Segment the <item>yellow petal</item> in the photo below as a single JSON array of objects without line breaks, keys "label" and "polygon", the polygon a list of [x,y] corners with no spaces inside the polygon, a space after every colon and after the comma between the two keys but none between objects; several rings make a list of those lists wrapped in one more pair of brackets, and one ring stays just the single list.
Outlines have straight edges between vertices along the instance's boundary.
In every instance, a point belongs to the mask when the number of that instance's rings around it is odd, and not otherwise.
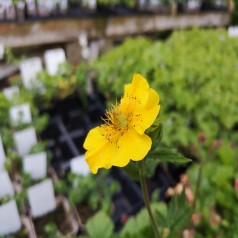
[{"label": "yellow petal", "polygon": [[112,159],[112,165],[120,167],[126,166],[129,162],[130,160],[137,161],[142,160],[150,150],[152,143],[151,138],[148,136],[144,134],[145,135],[140,135],[133,130],[134,129],[129,129],[126,133],[122,135],[117,144],[117,152]]},{"label": "yellow petal", "polygon": [[104,168],[108,169],[111,168],[112,164],[112,159],[115,155],[116,151],[116,143],[110,143],[108,142],[101,147],[97,147],[93,150],[89,151],[87,151],[85,155],[86,159],[86,163],[87,162],[92,173],[96,174],[99,168]]},{"label": "yellow petal", "polygon": [[145,130],[151,126],[155,120],[158,114],[160,109],[160,105],[155,105],[155,106],[149,109],[145,110],[139,112],[139,110],[136,114],[140,116],[135,117],[134,115],[132,122],[131,120],[131,124],[136,131],[140,134],[144,134]]},{"label": "yellow petal", "polygon": [[83,147],[87,150],[91,150],[95,148],[96,147],[100,147],[104,145],[107,141],[105,139],[102,135],[102,131],[101,127],[98,126],[90,130],[87,136],[83,145]]},{"label": "yellow petal", "polygon": [[111,163],[111,159],[112,157],[115,153],[116,148],[116,144],[109,143],[102,134],[105,134],[105,128],[99,126],[95,128],[91,130],[90,130],[86,138],[83,146],[87,151],[85,155],[86,159],[86,163],[87,162],[92,173],[97,173],[98,169],[101,168],[109,168],[112,166]]},{"label": "yellow petal", "polygon": [[[131,110],[131,111],[135,108],[137,108],[144,107],[147,101],[149,94],[148,96],[149,90],[149,85],[145,78],[144,78],[139,74],[134,74],[133,79],[131,84],[129,84],[125,85],[124,94],[124,95],[121,101],[121,106],[122,110]],[[128,109],[128,104],[131,107],[129,108]]]},{"label": "yellow petal", "polygon": [[148,100],[147,98],[146,108],[149,109],[155,105],[158,105],[160,100],[159,94],[153,89],[150,88],[149,93]]}]

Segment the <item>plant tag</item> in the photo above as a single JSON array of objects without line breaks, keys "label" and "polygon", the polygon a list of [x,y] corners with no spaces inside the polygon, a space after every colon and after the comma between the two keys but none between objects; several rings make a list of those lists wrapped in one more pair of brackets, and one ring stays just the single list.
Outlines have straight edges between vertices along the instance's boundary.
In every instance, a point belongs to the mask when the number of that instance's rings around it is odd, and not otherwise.
[{"label": "plant tag", "polygon": [[58,72],[58,68],[60,64],[66,61],[66,58],[64,50],[60,48],[57,49],[49,50],[47,50],[44,54],[44,56],[46,68],[48,72],[50,75],[54,75]]},{"label": "plant tag", "polygon": [[6,171],[2,171],[1,173],[0,171],[0,199],[4,197],[5,196],[11,196],[11,198],[14,194],[14,191],[12,183],[7,172]]},{"label": "plant tag", "polygon": [[12,0],[5,0],[5,13],[6,19],[13,20],[15,19],[16,15],[14,4]]},{"label": "plant tag", "polygon": [[32,118],[30,110],[30,106],[27,102],[26,104],[19,105],[11,107],[10,110],[10,117],[12,122],[15,126],[22,123],[26,123],[27,124],[32,122]]},{"label": "plant tag", "polygon": [[4,170],[4,165],[6,157],[2,141],[1,134],[0,137],[0,171]]},{"label": "plant tag", "polygon": [[68,0],[55,0],[55,5],[57,6],[58,4],[59,9],[62,10],[67,10],[68,6]]},{"label": "plant tag", "polygon": [[34,186],[30,187],[27,191],[28,198],[31,210],[31,213],[33,217],[38,217],[42,216],[47,213],[53,211],[56,207],[56,202],[54,193],[53,184],[51,179],[48,179]]},{"label": "plant tag", "polygon": [[47,162],[47,156],[45,152],[42,152],[38,153],[25,156],[23,159],[23,166],[24,172],[30,174],[31,178],[35,180],[40,179],[46,176]]},{"label": "plant tag", "polygon": [[16,86],[13,86],[3,89],[3,92],[6,98],[10,101],[14,99],[14,98],[18,98],[19,94],[19,88]]},{"label": "plant tag", "polygon": [[97,1],[95,0],[88,0],[88,8],[92,10],[95,10],[97,3]]},{"label": "plant tag", "polygon": [[20,156],[24,156],[28,154],[31,148],[36,144],[37,144],[37,139],[35,129],[32,127],[19,131],[15,132],[14,135],[14,139],[17,149],[17,150],[20,155]]},{"label": "plant tag", "polygon": [[201,4],[201,2],[197,0],[190,0],[187,2],[187,6],[188,10],[195,10],[200,8]]},{"label": "plant tag", "polygon": [[36,10],[37,12],[35,0],[26,0],[27,10],[27,11],[29,15],[34,15],[32,16],[36,15]]},{"label": "plant tag", "polygon": [[[1,61],[4,57],[4,45],[0,43],[0,59]],[[0,15],[1,13],[1,6],[0,8]]]},{"label": "plant tag", "polygon": [[35,57],[24,61],[20,64],[20,69],[22,81],[25,88],[30,89],[35,88],[33,87],[38,87],[40,86],[40,82],[37,79],[37,75],[41,70],[42,72],[42,65],[41,60],[39,57]]},{"label": "plant tag", "polygon": [[87,34],[84,32],[82,32],[78,37],[78,41],[79,45],[83,48],[88,46],[88,41]]},{"label": "plant tag", "polygon": [[228,29],[228,36],[232,38],[234,38],[238,37],[238,26],[229,26]]},{"label": "plant tag", "polygon": [[75,174],[83,176],[87,176],[90,172],[90,170],[86,161],[85,160],[84,154],[80,156],[76,157],[72,159],[71,158],[70,165],[71,172],[75,173]]},{"label": "plant tag", "polygon": [[9,234],[12,233],[16,233],[21,227],[21,222],[19,214],[15,200],[12,200],[0,206],[0,236],[4,236]]}]

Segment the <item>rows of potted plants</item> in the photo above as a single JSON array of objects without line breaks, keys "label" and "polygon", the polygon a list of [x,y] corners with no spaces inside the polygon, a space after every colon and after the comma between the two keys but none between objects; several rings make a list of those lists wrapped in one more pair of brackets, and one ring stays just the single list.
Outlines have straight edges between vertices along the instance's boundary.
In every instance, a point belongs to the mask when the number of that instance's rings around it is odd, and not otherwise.
[{"label": "rows of potted plants", "polygon": [[[82,144],[87,132],[92,126],[97,124],[98,119],[89,114],[103,113],[104,109],[102,102],[92,97],[88,97],[83,87],[79,88],[75,73],[67,64],[63,64],[58,73],[52,71],[52,61],[49,68],[46,63],[46,68],[44,72],[39,58],[31,58],[20,63],[21,76],[14,79],[0,94],[1,99],[0,130],[0,174],[1,178],[0,207],[0,237],[13,233],[13,237],[53,237],[60,237],[66,235],[70,237],[75,237],[80,233],[85,233],[84,224],[90,216],[100,209],[110,212],[118,212],[117,208],[112,205],[112,196],[117,193],[117,197],[123,197],[127,199],[124,194],[120,194],[120,184],[107,173],[100,173],[96,178],[89,174],[89,170],[83,158]],[[82,116],[86,117],[81,125],[75,123]],[[85,103],[91,102],[92,107],[85,107]],[[121,215],[117,215],[114,219],[119,219]]]},{"label": "rows of potted plants", "polygon": [[64,17],[69,16],[74,17],[95,15],[99,15],[126,14],[151,13],[155,12],[164,14],[165,13],[187,12],[191,12],[203,10],[225,10],[233,8],[231,1],[211,1],[189,0],[175,0],[171,1],[167,0],[163,1],[157,0],[151,0],[147,1],[141,0],[132,0],[128,1],[120,0],[109,1],[105,0],[64,0],[53,0],[49,1],[41,0],[2,0],[0,4],[0,20],[5,20],[9,21],[18,20],[16,21],[32,20],[41,18]]}]

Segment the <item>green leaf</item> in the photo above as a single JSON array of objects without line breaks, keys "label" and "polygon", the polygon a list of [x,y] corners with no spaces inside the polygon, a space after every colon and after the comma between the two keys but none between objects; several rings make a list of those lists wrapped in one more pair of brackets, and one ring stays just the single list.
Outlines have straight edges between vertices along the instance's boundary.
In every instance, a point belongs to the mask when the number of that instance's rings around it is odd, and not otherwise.
[{"label": "green leaf", "polygon": [[113,234],[114,226],[113,222],[111,220],[103,211],[100,211],[90,219],[86,224],[86,229],[88,234],[90,238],[111,238]]},{"label": "green leaf", "polygon": [[147,156],[149,158],[150,158],[160,161],[158,162],[163,162],[180,163],[186,163],[191,161],[192,160],[185,157],[178,153],[175,149],[165,148],[157,148],[156,150],[152,150]]},{"label": "green leaf", "polygon": [[135,162],[131,161],[127,166],[123,168],[126,173],[134,180],[139,180],[139,175],[138,164],[136,163],[142,163],[143,170],[144,174],[145,177],[149,178],[153,176],[155,172],[156,168],[160,161],[159,160],[155,160],[151,158],[145,158],[144,160],[139,162]]},{"label": "green leaf", "polygon": [[130,161],[130,163],[122,169],[134,180],[139,180],[139,172],[137,162]]}]

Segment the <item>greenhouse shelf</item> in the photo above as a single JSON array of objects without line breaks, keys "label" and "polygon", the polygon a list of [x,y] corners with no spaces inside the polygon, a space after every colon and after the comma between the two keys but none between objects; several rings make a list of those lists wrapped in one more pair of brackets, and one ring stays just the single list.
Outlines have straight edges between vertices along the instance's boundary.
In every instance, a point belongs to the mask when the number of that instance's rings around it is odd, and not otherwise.
[{"label": "greenhouse shelf", "polygon": [[50,19],[46,19],[42,21],[23,22],[19,24],[12,22],[0,23],[0,42],[6,47],[26,47],[70,42],[77,41],[80,34],[85,34],[86,33],[89,39],[108,38],[122,39],[129,36],[168,30],[189,28],[194,27],[218,27],[227,26],[230,21],[230,14],[227,12],[218,12],[208,12],[200,13],[182,14],[173,16],[169,15],[149,14],[134,15],[110,16],[104,17],[100,16],[88,18],[70,18]]}]

